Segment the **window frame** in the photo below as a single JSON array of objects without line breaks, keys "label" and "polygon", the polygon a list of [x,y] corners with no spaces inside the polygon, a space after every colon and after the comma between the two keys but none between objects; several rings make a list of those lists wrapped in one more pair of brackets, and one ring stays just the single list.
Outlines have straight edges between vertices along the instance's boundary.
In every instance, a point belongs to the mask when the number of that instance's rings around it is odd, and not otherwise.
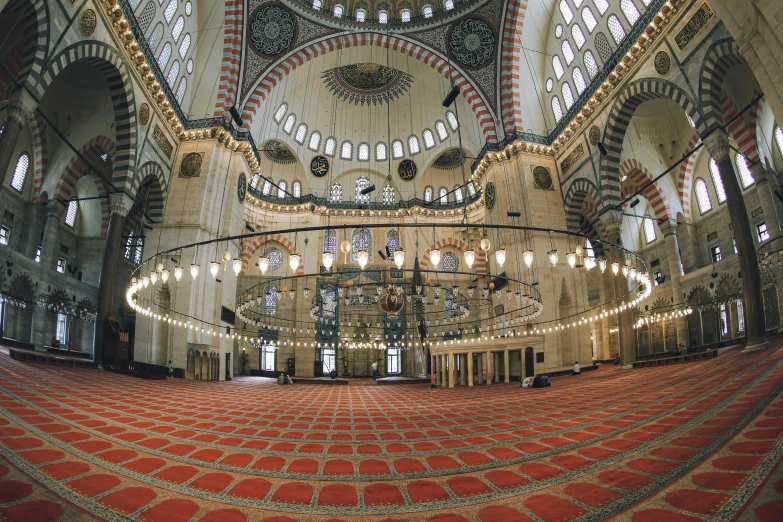
[{"label": "window frame", "polygon": [[722,261],[722,253],[719,244],[714,244],[709,246],[710,258],[712,263],[717,263]]},{"label": "window frame", "polygon": [[[761,221],[755,224],[757,238],[759,244],[769,240],[771,237],[769,233],[769,229],[764,221]],[[764,229],[763,231],[761,230],[762,226]]]},{"label": "window frame", "polygon": [[[24,151],[19,154],[19,155],[15,164],[12,176],[10,182],[10,187],[20,194],[24,192],[25,183],[27,179],[31,164],[31,156],[28,152]],[[23,157],[25,161],[24,171],[20,174],[21,178],[21,182],[15,183],[18,175],[17,172]]]},{"label": "window frame", "polygon": [[[701,176],[694,181],[693,190],[693,194],[696,200],[697,206],[699,210],[700,215],[704,215],[708,213],[714,209],[711,201],[711,197],[709,193],[709,188],[705,181]],[[703,184],[706,197],[706,201],[709,205],[709,208],[703,209],[698,193],[699,181]]]}]

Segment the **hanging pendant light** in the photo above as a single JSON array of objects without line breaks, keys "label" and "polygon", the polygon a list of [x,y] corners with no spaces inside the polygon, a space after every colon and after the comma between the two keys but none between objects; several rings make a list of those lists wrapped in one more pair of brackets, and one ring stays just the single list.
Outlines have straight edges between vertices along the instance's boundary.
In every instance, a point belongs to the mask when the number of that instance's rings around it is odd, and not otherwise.
[{"label": "hanging pendant light", "polygon": [[622,267],[622,273],[624,277],[627,277],[629,273],[629,268],[628,264],[624,264]]},{"label": "hanging pendant light", "polygon": [[567,261],[570,267],[574,269],[576,262],[576,254],[573,252],[568,252],[567,255]]},{"label": "hanging pendant light", "polygon": [[216,277],[219,271],[220,264],[216,261],[214,261],[210,263],[210,273],[214,276],[212,277]]},{"label": "hanging pendant light", "polygon": [[490,250],[491,246],[490,240],[489,239],[485,237],[486,238],[482,238],[479,245],[482,251],[487,252]]},{"label": "hanging pendant light", "polygon": [[548,256],[549,260],[553,267],[556,267],[559,258],[558,257],[558,251],[555,249],[553,249],[548,252]]},{"label": "hanging pendant light", "polygon": [[259,269],[261,270],[262,275],[264,275],[267,271],[270,265],[270,258],[265,254],[261,256],[260,255],[258,262]]},{"label": "hanging pendant light", "polygon": [[155,285],[158,279],[158,274],[156,271],[152,271],[150,274],[149,279],[151,284],[154,285]]},{"label": "hanging pendant light", "polygon": [[181,266],[176,265],[174,269],[174,276],[176,281],[178,281],[181,279],[184,270],[182,266]]},{"label": "hanging pendant light", "polygon": [[165,268],[161,270],[161,281],[166,284],[169,278],[170,272],[168,269]]},{"label": "hanging pendant light", "polygon": [[296,272],[300,264],[301,260],[301,256],[298,254],[294,253],[289,255],[289,265],[292,271]]},{"label": "hanging pendant light", "polygon": [[405,262],[405,250],[401,247],[394,251],[393,256],[394,258],[394,262],[398,269],[400,269],[404,266]]},{"label": "hanging pendant light", "polygon": [[193,279],[196,279],[199,273],[199,265],[195,263],[194,262],[191,266],[190,272]]},{"label": "hanging pendant light", "polygon": [[475,251],[471,249],[469,249],[464,252],[464,258],[465,262],[468,267],[468,268],[472,268],[475,261]]},{"label": "hanging pendant light", "polygon": [[357,260],[362,270],[366,267],[369,261],[369,252],[366,250],[362,249],[357,252]]},{"label": "hanging pendant light", "polygon": [[350,253],[351,249],[351,243],[347,240],[343,240],[341,243],[340,247],[341,251],[344,255],[344,263],[347,263],[347,254]]},{"label": "hanging pendant light", "polygon": [[602,258],[599,258],[598,261],[598,266],[601,272],[604,273],[607,267],[607,263],[606,259]]},{"label": "hanging pendant light", "polygon": [[528,249],[523,252],[523,258],[524,262],[528,268],[532,265],[534,258],[534,256],[533,251]]},{"label": "hanging pendant light", "polygon": [[431,263],[434,268],[437,268],[440,262],[441,258],[441,253],[440,249],[436,248],[435,248],[431,250],[430,249],[429,255]]},{"label": "hanging pendant light", "polygon": [[637,272],[636,268],[632,267],[629,270],[629,275],[632,280],[635,280],[637,275]]},{"label": "hanging pendant light", "polygon": [[506,259],[506,252],[505,248],[501,248],[495,251],[495,257],[497,262],[500,267],[503,267],[505,263]]},{"label": "hanging pendant light", "polygon": [[143,276],[142,279],[142,284],[144,288],[147,288],[149,286],[150,282],[150,278],[147,276]]},{"label": "hanging pendant light", "polygon": [[617,275],[619,272],[620,267],[618,262],[614,262],[611,264],[611,268],[614,275]]},{"label": "hanging pendant light", "polygon": [[334,253],[333,253],[329,251],[324,251],[322,254],[322,262],[324,266],[327,270],[331,270],[334,260]]}]

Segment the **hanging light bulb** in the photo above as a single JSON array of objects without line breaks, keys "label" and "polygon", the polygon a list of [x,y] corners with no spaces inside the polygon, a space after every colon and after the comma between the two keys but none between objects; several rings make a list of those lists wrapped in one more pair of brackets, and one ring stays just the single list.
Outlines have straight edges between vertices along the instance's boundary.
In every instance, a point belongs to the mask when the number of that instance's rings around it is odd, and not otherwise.
[{"label": "hanging light bulb", "polygon": [[241,270],[242,266],[241,260],[237,258],[234,258],[233,261],[232,266],[234,273],[238,276]]},{"label": "hanging light bulb", "polygon": [[558,251],[555,249],[548,251],[548,254],[549,260],[553,267],[557,266],[558,260]]},{"label": "hanging light bulb", "polygon": [[501,248],[497,250],[496,249],[495,254],[496,260],[499,266],[502,267],[504,266],[506,259],[506,250],[503,248]]},{"label": "hanging light bulb", "polygon": [[534,258],[533,251],[531,250],[527,250],[523,252],[523,259],[525,263],[528,268],[532,265]]},{"label": "hanging light bulb", "polygon": [[152,271],[149,277],[151,284],[155,285],[158,279],[158,274],[156,271]]},{"label": "hanging light bulb", "polygon": [[611,268],[614,275],[617,275],[619,272],[620,267],[618,262],[614,262],[611,264]]},{"label": "hanging light bulb", "polygon": [[196,279],[199,273],[199,265],[194,263],[195,264],[191,264],[191,267],[190,272],[192,276],[193,279]]},{"label": "hanging light bulb", "polygon": [[480,242],[480,247],[484,252],[488,252],[490,250],[491,246],[490,240],[487,238],[482,238]]},{"label": "hanging light bulb", "polygon": [[607,267],[607,263],[606,259],[602,258],[599,258],[598,261],[598,265],[601,272],[604,273]]},{"label": "hanging light bulb", "polygon": [[629,274],[631,279],[636,279],[637,272],[636,268],[632,267],[629,270]]},{"label": "hanging light bulb", "polygon": [[270,258],[265,254],[261,256],[260,256],[258,261],[258,265],[260,270],[263,276],[266,273],[270,265]]},{"label": "hanging light bulb", "polygon": [[465,262],[468,267],[468,268],[472,268],[475,261],[475,251],[471,249],[469,249],[464,252],[464,258]]},{"label": "hanging light bulb", "polygon": [[147,276],[143,276],[142,279],[142,283],[144,288],[146,288],[149,286],[150,282],[150,278]]},{"label": "hanging light bulb", "polygon": [[359,250],[357,253],[357,260],[359,264],[361,269],[364,269],[367,265],[369,261],[369,252],[366,250]]},{"label": "hanging light bulb", "polygon": [[184,270],[182,266],[177,265],[174,269],[174,276],[177,282],[178,281],[180,280],[183,274],[183,270]]},{"label": "hanging light bulb", "polygon": [[436,248],[431,250],[430,249],[429,255],[431,263],[434,268],[437,268],[440,262],[441,258],[441,253],[440,249]]},{"label": "hanging light bulb", "polygon": [[165,283],[167,282],[169,278],[170,272],[168,269],[165,268],[161,270],[161,280],[164,284]]},{"label": "hanging light bulb", "polygon": [[300,264],[301,260],[301,256],[298,254],[289,254],[289,265],[291,269],[291,270],[295,272],[298,268]]},{"label": "hanging light bulb", "polygon": [[214,261],[210,263],[210,273],[214,276],[212,277],[216,277],[218,273],[220,265],[218,261]]},{"label": "hanging light bulb", "polygon": [[340,245],[341,252],[344,254],[344,263],[347,263],[347,254],[350,253],[351,249],[351,243],[347,240],[343,240]]},{"label": "hanging light bulb", "polygon": [[394,260],[395,265],[400,269],[404,266],[405,260],[405,250],[401,247],[395,250],[393,254]]},{"label": "hanging light bulb", "polygon": [[334,258],[334,253],[333,253],[329,251],[324,251],[322,254],[322,262],[324,266],[327,270],[330,270],[333,264]]},{"label": "hanging light bulb", "polygon": [[222,258],[225,263],[227,263],[232,260],[232,258],[231,253],[227,250],[226,249],[223,253],[223,258]]},{"label": "hanging light bulb", "polygon": [[567,255],[567,261],[570,267],[574,269],[576,262],[576,254],[573,252],[568,252]]},{"label": "hanging light bulb", "polygon": [[626,264],[622,266],[622,273],[624,277],[627,277],[629,273],[629,266]]}]

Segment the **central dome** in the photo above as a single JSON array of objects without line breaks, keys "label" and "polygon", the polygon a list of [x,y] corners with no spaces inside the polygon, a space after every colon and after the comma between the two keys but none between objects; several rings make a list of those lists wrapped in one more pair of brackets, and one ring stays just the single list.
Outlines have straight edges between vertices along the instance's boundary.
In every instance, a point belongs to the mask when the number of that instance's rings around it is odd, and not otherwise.
[{"label": "central dome", "polygon": [[329,91],[345,101],[356,104],[379,104],[397,98],[403,94],[407,93],[413,81],[413,76],[393,68],[370,62],[365,62],[332,68],[326,71],[321,75]]}]

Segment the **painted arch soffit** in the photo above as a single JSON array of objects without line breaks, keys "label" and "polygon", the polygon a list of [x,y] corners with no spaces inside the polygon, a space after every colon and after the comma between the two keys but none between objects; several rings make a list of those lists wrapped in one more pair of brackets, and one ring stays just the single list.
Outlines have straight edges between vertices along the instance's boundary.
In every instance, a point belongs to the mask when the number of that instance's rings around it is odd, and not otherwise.
[{"label": "painted arch soffit", "polygon": [[[387,37],[408,41],[436,54],[471,83],[494,114],[498,115],[497,96],[504,4],[504,0],[488,0],[476,2],[474,9],[447,22],[412,29],[406,32],[382,33],[370,27],[347,34],[344,26],[303,15],[296,4],[275,0],[251,0],[245,3],[245,17],[240,74],[240,99],[243,105],[274,68],[315,43],[323,42],[330,52],[335,47],[329,40],[334,37],[351,38],[356,35],[372,36],[376,39]],[[360,45],[376,45],[374,40]],[[299,66],[301,59],[295,59]]]}]

